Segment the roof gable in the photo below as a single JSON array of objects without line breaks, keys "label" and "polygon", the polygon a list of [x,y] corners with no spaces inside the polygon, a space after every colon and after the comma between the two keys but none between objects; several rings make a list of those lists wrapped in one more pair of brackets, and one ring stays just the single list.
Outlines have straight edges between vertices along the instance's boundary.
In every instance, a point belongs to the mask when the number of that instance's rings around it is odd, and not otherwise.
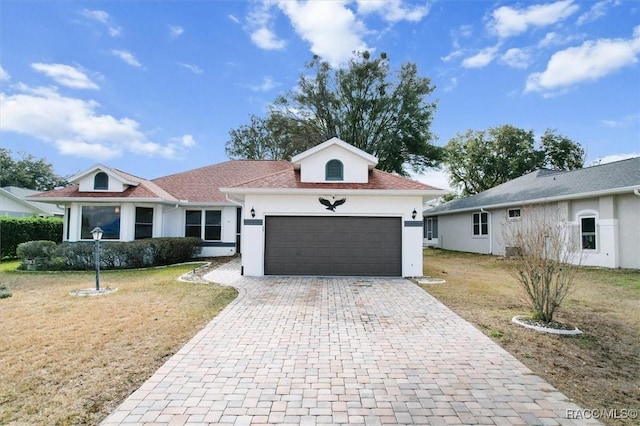
[{"label": "roof gable", "polygon": [[376,167],[378,159],[374,156],[352,145],[347,143],[336,137],[330,139],[303,152],[291,158],[291,162],[294,168],[299,169],[302,161],[323,151],[331,147],[337,146],[361,158],[366,162],[367,162],[370,170]]}]

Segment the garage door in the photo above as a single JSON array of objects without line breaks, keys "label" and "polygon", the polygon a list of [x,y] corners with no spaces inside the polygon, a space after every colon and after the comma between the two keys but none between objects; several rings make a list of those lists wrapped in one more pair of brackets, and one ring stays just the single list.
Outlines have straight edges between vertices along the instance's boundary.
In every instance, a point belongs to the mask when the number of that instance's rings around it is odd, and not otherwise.
[{"label": "garage door", "polygon": [[265,275],[326,275],[355,276],[402,276],[401,253],[402,249],[401,232],[401,218],[387,217],[308,217],[266,216],[265,221]]}]

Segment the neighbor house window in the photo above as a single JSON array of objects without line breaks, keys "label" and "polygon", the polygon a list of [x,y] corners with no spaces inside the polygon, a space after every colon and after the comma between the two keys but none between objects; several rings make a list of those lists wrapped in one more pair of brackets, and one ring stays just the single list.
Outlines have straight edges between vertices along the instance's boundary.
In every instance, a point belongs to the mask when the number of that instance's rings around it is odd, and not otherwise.
[{"label": "neighbor house window", "polygon": [[100,227],[103,231],[103,239],[120,239],[120,206],[82,206],[82,213],[81,239],[92,239],[91,231],[96,227]]},{"label": "neighbor house window", "polygon": [[425,218],[424,231],[423,237],[428,240],[437,239],[438,237],[438,221],[437,217],[432,218]]},{"label": "neighbor house window", "polygon": [[478,213],[473,213],[473,236],[479,236],[488,235],[488,213],[484,212]]},{"label": "neighbor house window", "polygon": [[521,209],[517,208],[513,209],[508,209],[508,218],[511,219],[516,219],[521,217]]},{"label": "neighbor house window", "polygon": [[109,179],[107,174],[103,172],[100,172],[95,175],[94,180],[94,189],[97,190],[107,190],[108,188],[108,183]]},{"label": "neighbor house window", "polygon": [[214,241],[221,240],[221,210],[186,210],[185,232],[185,236],[190,237],[196,237],[208,241]]},{"label": "neighbor house window", "polygon": [[338,160],[334,159],[326,162],[326,181],[343,181],[343,163]]},{"label": "neighbor house window", "polygon": [[141,239],[152,238],[153,234],[153,217],[154,209],[146,207],[136,207],[135,226],[135,239]]},{"label": "neighbor house window", "polygon": [[596,250],[596,222],[595,217],[583,217],[580,222],[581,226],[581,233],[582,249],[592,250]]}]

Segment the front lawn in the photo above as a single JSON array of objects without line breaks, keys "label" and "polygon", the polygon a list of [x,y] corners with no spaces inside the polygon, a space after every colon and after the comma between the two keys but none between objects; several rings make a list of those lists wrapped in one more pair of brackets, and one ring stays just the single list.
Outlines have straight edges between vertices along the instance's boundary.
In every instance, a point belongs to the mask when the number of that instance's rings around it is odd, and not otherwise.
[{"label": "front lawn", "polygon": [[101,272],[101,288],[115,287],[119,290],[104,296],[82,297],[69,295],[72,290],[94,287],[93,272],[49,273],[16,272],[17,262],[0,264],[0,284],[6,285],[14,295],[0,300],[0,423],[68,425],[73,424],[96,424],[104,418],[206,324],[238,294],[233,288],[213,285],[178,282],[176,278],[198,265],[187,265],[141,270]]},{"label": "front lawn", "polygon": [[[531,313],[519,284],[509,275],[503,258],[497,257],[430,249],[424,251],[424,275],[446,279],[447,283],[442,285],[422,285],[424,289],[461,316],[472,323],[535,372],[586,409],[603,409],[622,418],[627,411],[640,409],[640,271],[582,268],[578,274],[575,290],[565,301],[554,319],[576,326],[585,333],[576,337],[564,337],[542,333],[526,329],[511,322],[512,316]],[[603,419],[606,424],[636,425],[638,419]]]}]

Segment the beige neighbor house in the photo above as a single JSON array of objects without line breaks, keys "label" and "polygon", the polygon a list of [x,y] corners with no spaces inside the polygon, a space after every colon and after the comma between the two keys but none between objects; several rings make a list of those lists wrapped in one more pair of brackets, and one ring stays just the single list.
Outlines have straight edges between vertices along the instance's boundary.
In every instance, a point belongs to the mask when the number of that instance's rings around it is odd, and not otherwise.
[{"label": "beige neighbor house", "polygon": [[64,241],[82,241],[91,239],[90,231],[97,226],[103,229],[105,239],[123,241],[145,238],[194,236],[204,239],[203,256],[224,256],[242,253],[243,274],[251,276],[285,275],[422,276],[422,210],[425,202],[447,193],[443,190],[375,169],[378,159],[335,137],[294,157],[292,161],[234,160],[151,180],[147,180],[98,164],[70,179],[74,186],[39,194],[31,199],[65,205]]},{"label": "beige neighbor house", "polygon": [[424,245],[452,250],[501,255],[505,254],[505,247],[501,241],[503,227],[511,221],[517,221],[529,206],[555,210],[566,223],[573,235],[580,243],[582,265],[640,269],[640,157],[569,171],[538,170],[475,195],[455,200],[424,211]]}]

